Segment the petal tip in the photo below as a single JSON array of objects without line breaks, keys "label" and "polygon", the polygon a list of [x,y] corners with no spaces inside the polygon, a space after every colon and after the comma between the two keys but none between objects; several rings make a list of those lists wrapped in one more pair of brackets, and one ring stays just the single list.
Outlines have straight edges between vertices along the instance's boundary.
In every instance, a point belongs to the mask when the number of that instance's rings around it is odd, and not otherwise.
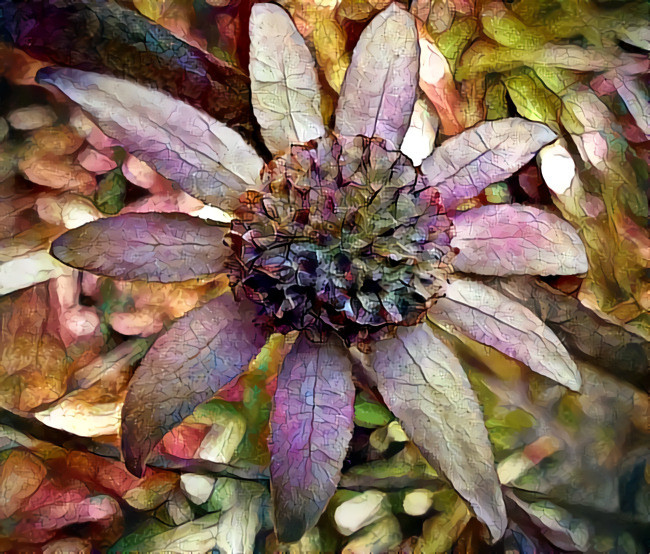
[{"label": "petal tip", "polygon": [[275,13],[281,13],[286,15],[287,13],[285,9],[278,5],[273,3],[255,3],[251,9],[251,19],[254,17],[263,17],[263,16]]},{"label": "petal tip", "polygon": [[275,531],[279,542],[284,543],[294,543],[299,541],[308,529],[303,519],[294,515],[288,510],[284,510],[281,514],[276,511],[275,518],[276,518]]},{"label": "petal tip", "polygon": [[582,385],[582,380],[580,374],[575,366],[575,372],[566,378],[562,384],[573,392],[580,393]]},{"label": "petal tip", "polygon": [[146,455],[138,448],[132,446],[125,436],[122,437],[122,450],[126,469],[133,475],[138,478],[142,477],[146,468],[145,459]]},{"label": "petal tip", "polygon": [[53,77],[58,69],[54,67],[46,67],[37,71],[35,77],[35,81],[40,84],[54,84]]}]

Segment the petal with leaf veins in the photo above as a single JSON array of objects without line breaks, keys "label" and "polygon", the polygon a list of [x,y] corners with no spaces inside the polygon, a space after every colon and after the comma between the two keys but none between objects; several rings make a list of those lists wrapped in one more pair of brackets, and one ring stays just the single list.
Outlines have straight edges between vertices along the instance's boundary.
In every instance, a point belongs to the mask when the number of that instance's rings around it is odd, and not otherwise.
[{"label": "petal with leaf veins", "polygon": [[538,150],[556,138],[555,133],[545,125],[519,118],[507,118],[499,120],[481,123],[447,140],[423,161],[421,168],[429,185],[438,187],[445,205],[448,209],[456,207],[462,200],[476,196],[489,184],[505,179],[518,170],[532,158]]},{"label": "petal with leaf veins", "polygon": [[267,3],[253,5],[250,20],[250,66],[252,102],[255,115],[260,127],[266,145],[274,153],[281,152],[294,143],[302,143],[319,138],[325,134],[320,108],[321,97],[314,62],[310,52],[287,12],[275,4]]},{"label": "petal with leaf veins", "polygon": [[135,373],[130,383],[122,414],[122,447],[127,468],[138,477],[142,474],[148,456],[164,434],[190,415],[197,405],[209,399],[218,391],[246,369],[250,360],[258,353],[264,341],[252,322],[252,317],[236,302],[227,293],[190,312],[173,324],[169,331],[156,341]]},{"label": "petal with leaf veins", "polygon": [[387,140],[392,147],[399,148],[408,128],[415,100],[418,80],[418,55],[417,30],[413,16],[396,5],[392,4],[376,16],[362,33],[354,50],[351,63],[346,73],[336,111],[336,132],[343,136],[352,137],[359,135],[370,137],[376,136]]},{"label": "petal with leaf veins", "polygon": [[376,374],[378,388],[391,411],[399,418],[404,428],[425,457],[433,466],[441,469],[459,494],[471,504],[478,518],[486,524],[494,540],[502,537],[506,524],[505,508],[494,464],[492,451],[480,408],[465,372],[454,355],[434,334],[427,323],[412,327],[399,327],[395,338],[379,341],[371,358],[371,366]]},{"label": "petal with leaf veins", "polygon": [[533,312],[492,288],[477,281],[455,280],[446,289],[446,297],[438,300],[429,310],[428,315],[437,323],[449,325],[452,329],[524,363],[534,371],[552,379],[573,390],[580,390],[581,379],[577,368],[566,349],[552,330],[547,327]]},{"label": "petal with leaf veins", "polygon": [[222,208],[235,208],[238,204],[238,196],[248,188],[261,189],[260,172],[264,162],[239,134],[205,113],[166,94],[126,80],[71,68],[45,68],[36,75],[39,82],[55,86],[90,114],[105,133],[120,142],[129,152],[152,166],[163,176],[178,183],[183,190],[204,201]]},{"label": "petal with leaf veins", "polygon": [[483,206],[460,213],[453,218],[455,236],[451,239],[451,247],[460,249],[452,264],[455,270],[470,273],[501,276],[517,274],[546,275],[570,275],[584,273],[588,270],[588,262],[584,246],[575,230],[569,223],[555,215],[530,206],[501,204]]},{"label": "petal with leaf veins", "polygon": [[52,251],[56,258],[73,267],[98,274],[125,280],[143,280],[167,283],[199,278],[222,272],[225,259],[230,251],[223,243],[224,232],[222,228],[208,224],[197,218],[178,213],[152,213],[130,213],[98,220],[69,231],[54,241]]},{"label": "petal with leaf veins", "polygon": [[354,387],[351,375],[352,364],[342,344],[332,339],[325,344],[316,344],[301,335],[285,359],[279,376],[270,420],[271,432],[271,483],[274,502],[276,532],[281,543],[297,541],[307,531],[315,525],[336,489],[349,442],[352,436],[353,420]]}]

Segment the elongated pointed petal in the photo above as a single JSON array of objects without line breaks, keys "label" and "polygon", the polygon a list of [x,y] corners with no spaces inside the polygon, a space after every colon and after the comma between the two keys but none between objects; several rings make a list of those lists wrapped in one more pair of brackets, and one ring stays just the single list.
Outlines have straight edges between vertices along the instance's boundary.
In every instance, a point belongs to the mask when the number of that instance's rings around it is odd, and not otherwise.
[{"label": "elongated pointed petal", "polygon": [[251,314],[245,312],[227,293],[190,312],[174,323],[170,330],[156,341],[135,373],[130,383],[122,414],[122,447],[127,467],[133,474],[140,476],[150,453],[165,433],[189,416],[198,404],[209,399],[219,390],[244,371],[263,343],[262,337],[251,323]]},{"label": "elongated pointed petal", "polygon": [[552,379],[573,390],[579,390],[581,381],[577,367],[555,333],[550,329],[530,310],[488,286],[476,281],[456,280],[447,287],[446,297],[438,300],[428,313],[434,321],[449,325],[455,330],[479,342],[489,345],[503,353],[524,363],[534,371]]},{"label": "elongated pointed petal", "polygon": [[238,196],[248,188],[261,188],[259,174],[264,162],[239,134],[206,114],[161,92],[118,78],[67,68],[46,68],[38,73],[39,82],[54,85],[92,115],[105,133],[121,142],[129,152],[151,165],[164,176],[178,183],[184,191],[204,201],[222,208],[236,208]]},{"label": "elongated pointed petal", "polygon": [[413,327],[400,327],[395,338],[378,342],[370,361],[376,373],[378,388],[388,406],[400,420],[403,427],[431,464],[443,471],[459,494],[469,501],[479,519],[486,524],[495,540],[502,536],[506,525],[505,508],[495,468],[490,444],[480,408],[465,372],[453,354],[433,333],[427,323]]},{"label": "elongated pointed petal", "polygon": [[644,390],[650,390],[650,375],[647,370],[650,365],[650,344],[633,327],[604,319],[602,314],[593,311],[578,300],[530,277],[512,276],[514,277],[493,279],[487,284],[513,300],[525,306],[535,314],[559,336],[564,344],[577,355],[598,363],[602,368],[616,373],[617,377],[625,378]]},{"label": "elongated pointed petal", "polygon": [[487,185],[507,178],[529,161],[539,149],[556,138],[556,134],[545,125],[518,118],[509,118],[500,120],[481,123],[447,140],[429,157],[423,161],[421,168],[429,185],[438,187],[446,208],[453,208],[463,200],[478,195]]},{"label": "elongated pointed petal", "polygon": [[340,478],[340,472],[352,434],[353,418],[354,388],[351,377],[351,361],[342,345],[332,340],[325,344],[316,344],[301,336],[285,359],[279,377],[270,420],[271,430],[271,481],[274,503],[276,532],[281,542],[292,542],[297,540],[316,523],[335,491]]},{"label": "elongated pointed petal", "polygon": [[127,280],[144,280],[160,282],[173,282],[203,277],[223,271],[223,264],[230,251],[223,243],[224,229],[206,223],[199,219],[181,213],[130,213],[119,216],[98,220],[69,231],[53,242],[52,252],[54,256],[68,265],[102,275]]},{"label": "elongated pointed petal", "polygon": [[413,16],[392,3],[388,8],[376,16],[362,33],[354,50],[352,60],[345,77],[336,113],[336,132],[342,135],[352,137],[358,135],[369,137],[377,136],[386,139],[393,148],[398,149],[407,131],[416,96],[418,77],[418,53],[417,30]]},{"label": "elongated pointed petal", "polygon": [[323,136],[325,131],[320,110],[320,92],[314,62],[310,52],[286,11],[276,4],[257,4],[252,7],[250,22],[250,72],[253,109],[267,147],[274,153],[285,150],[293,143],[303,143]]},{"label": "elongated pointed petal", "polygon": [[584,246],[576,232],[570,224],[557,216],[530,206],[504,205],[487,205],[461,213],[453,219],[455,235],[450,245],[460,251],[451,264],[459,271],[484,275],[568,275],[584,273],[588,270],[588,263]]}]

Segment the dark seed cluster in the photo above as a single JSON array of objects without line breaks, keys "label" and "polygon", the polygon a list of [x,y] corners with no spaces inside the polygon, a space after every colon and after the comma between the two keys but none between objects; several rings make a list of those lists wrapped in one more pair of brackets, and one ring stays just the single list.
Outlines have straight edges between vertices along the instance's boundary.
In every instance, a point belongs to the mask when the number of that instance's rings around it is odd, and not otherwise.
[{"label": "dark seed cluster", "polygon": [[298,329],[332,327],[350,337],[363,328],[412,323],[439,293],[452,255],[450,247],[450,223],[439,203],[437,191],[424,187],[410,160],[399,152],[387,150],[383,140],[360,137],[343,141],[332,136],[294,147],[287,153],[274,159],[264,173],[265,194],[250,198],[239,213],[231,234],[239,268],[237,279],[252,300],[262,305],[278,326]]}]

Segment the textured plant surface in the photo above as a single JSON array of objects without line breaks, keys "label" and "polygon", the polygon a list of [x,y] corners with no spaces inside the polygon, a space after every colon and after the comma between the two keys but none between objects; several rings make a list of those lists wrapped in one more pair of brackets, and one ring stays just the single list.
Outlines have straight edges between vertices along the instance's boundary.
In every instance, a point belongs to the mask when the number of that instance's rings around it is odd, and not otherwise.
[{"label": "textured plant surface", "polygon": [[56,551],[187,551],[646,552],[649,546],[648,251],[646,191],[649,123],[647,104],[648,42],[647,11],[640,3],[554,2],[352,2],[262,4],[170,1],[133,3],[132,9],[110,2],[0,2],[4,94],[1,159],[0,314],[0,545],[5,549]]}]

